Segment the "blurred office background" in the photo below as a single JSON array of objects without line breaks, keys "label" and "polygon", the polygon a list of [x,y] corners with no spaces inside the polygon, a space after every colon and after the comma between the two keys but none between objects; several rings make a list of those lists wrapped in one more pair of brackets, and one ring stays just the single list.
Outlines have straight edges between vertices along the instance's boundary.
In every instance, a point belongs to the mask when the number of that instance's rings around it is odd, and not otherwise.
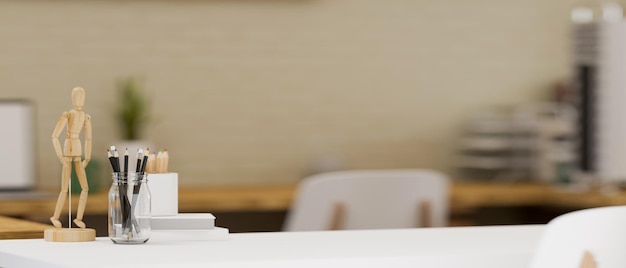
[{"label": "blurred office background", "polygon": [[337,169],[429,168],[449,173],[453,179],[464,179],[457,172],[459,137],[466,122],[485,109],[503,109],[550,99],[555,86],[571,77],[571,9],[581,5],[600,5],[601,1],[540,0],[522,1],[291,0],[107,1],[0,1],[0,99],[26,98],[36,104],[37,184],[39,188],[58,189],[61,169],[50,141],[52,131],[61,113],[71,108],[70,91],[75,85],[87,89],[86,111],[92,116],[94,137],[93,158],[102,162],[102,173],[106,174],[106,148],[122,139],[115,115],[119,94],[116,83],[126,77],[136,77],[149,99],[151,116],[142,138],[158,148],[170,150],[170,170],[179,173],[181,186],[208,185],[292,185],[311,173]]}]

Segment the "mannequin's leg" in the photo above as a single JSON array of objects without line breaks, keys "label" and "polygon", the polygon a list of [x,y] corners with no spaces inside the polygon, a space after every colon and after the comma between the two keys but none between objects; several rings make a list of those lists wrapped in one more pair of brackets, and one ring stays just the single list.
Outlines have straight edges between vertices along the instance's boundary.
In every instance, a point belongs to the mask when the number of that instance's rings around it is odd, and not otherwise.
[{"label": "mannequin's leg", "polygon": [[[50,219],[53,225],[58,228],[60,228],[63,226],[59,220],[60,215],[66,199],[68,192],[70,176],[71,176],[71,157],[64,157],[64,162],[63,164],[61,177],[62,179],[61,187],[61,191],[58,198],[53,216]],[[70,213],[72,212],[67,212]]]},{"label": "mannequin's leg", "polygon": [[82,164],[80,157],[76,157],[74,160],[74,165],[76,173],[80,183],[81,191],[77,212],[76,218],[73,222],[80,228],[85,228],[86,226],[84,222],[82,221],[87,200],[88,194],[88,186],[86,174],[85,169]]}]

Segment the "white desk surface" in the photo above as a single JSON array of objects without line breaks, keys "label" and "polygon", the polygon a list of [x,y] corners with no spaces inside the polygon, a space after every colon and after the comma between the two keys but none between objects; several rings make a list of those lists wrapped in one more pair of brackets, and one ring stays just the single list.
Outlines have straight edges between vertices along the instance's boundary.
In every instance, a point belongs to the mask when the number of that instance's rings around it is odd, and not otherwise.
[{"label": "white desk surface", "polygon": [[183,241],[153,237],[146,245],[115,245],[106,237],[99,238],[94,242],[72,243],[59,243],[47,242],[40,239],[14,240],[0,240],[0,267],[196,267],[408,267],[509,267],[527,267],[544,229],[544,225],[522,225],[516,226],[470,227],[353,231],[250,233],[229,234],[225,240]]}]

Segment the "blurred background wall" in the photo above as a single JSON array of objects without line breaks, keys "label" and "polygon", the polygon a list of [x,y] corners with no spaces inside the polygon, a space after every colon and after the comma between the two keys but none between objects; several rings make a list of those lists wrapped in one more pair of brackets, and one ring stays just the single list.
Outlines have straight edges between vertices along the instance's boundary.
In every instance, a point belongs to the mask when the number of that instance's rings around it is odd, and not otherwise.
[{"label": "blurred background wall", "polygon": [[152,116],[144,138],[156,146],[170,150],[170,170],[179,172],[181,184],[261,185],[294,183],[325,161],[342,168],[391,168],[428,167],[450,172],[460,124],[471,114],[483,108],[517,104],[545,98],[551,86],[569,74],[569,12],[573,6],[600,1],[579,2],[566,0],[493,1],[365,0],[81,1],[33,1],[0,1],[0,98],[29,98],[37,105],[37,129],[38,175],[41,187],[57,187],[61,169],[50,142],[50,135],[61,113],[71,108],[70,93],[72,87],[81,86],[87,89],[86,111],[92,115],[94,134],[94,157],[105,163],[107,146],[121,138],[113,115],[117,99],[116,81],[130,75],[140,78],[151,101]]}]

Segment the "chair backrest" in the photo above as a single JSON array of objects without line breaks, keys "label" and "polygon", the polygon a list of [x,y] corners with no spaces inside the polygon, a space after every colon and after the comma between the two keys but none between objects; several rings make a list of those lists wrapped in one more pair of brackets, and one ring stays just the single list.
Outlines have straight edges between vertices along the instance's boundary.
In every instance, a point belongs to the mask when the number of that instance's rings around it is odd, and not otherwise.
[{"label": "chair backrest", "polygon": [[626,255],[623,251],[626,247],[626,206],[614,206],[582,210],[562,215],[549,222],[531,263],[531,268],[546,268],[561,267],[584,268],[607,267],[626,267]]},{"label": "chair backrest", "polygon": [[370,229],[427,227],[422,225],[436,227],[446,226],[448,217],[448,196],[449,182],[447,177],[440,173],[428,170],[401,169],[403,170],[365,170],[332,172],[315,175],[304,179],[299,185],[296,197],[287,216],[284,231],[303,231],[341,229]]}]

